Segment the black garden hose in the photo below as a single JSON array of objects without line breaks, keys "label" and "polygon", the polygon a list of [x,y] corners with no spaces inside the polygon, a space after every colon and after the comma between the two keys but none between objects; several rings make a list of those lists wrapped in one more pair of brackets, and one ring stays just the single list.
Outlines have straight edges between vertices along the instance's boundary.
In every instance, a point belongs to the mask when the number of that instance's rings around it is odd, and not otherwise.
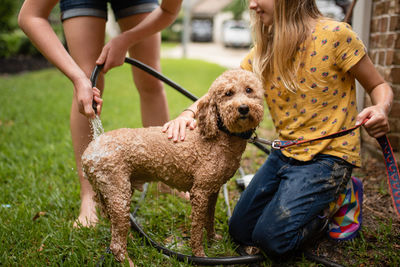
[{"label": "black garden hose", "polygon": [[[144,237],[149,244],[167,256],[175,258],[180,261],[196,265],[222,265],[245,264],[257,263],[266,260],[262,254],[227,257],[197,257],[178,253],[168,249],[160,245],[148,236],[137,223],[134,216],[139,207],[137,207],[134,212],[130,215],[131,229],[135,230],[143,237]],[[198,98],[188,91],[179,85],[152,68],[141,62],[135,59],[126,57],[125,62],[134,66],[144,71],[175,89],[193,101],[196,101]],[[331,267],[342,267],[338,264],[317,256],[309,252],[305,252],[304,255],[309,260]],[[104,65],[96,65],[91,75],[90,79],[93,87],[96,86],[98,76]],[[258,148],[268,154],[270,152],[268,148],[257,142],[252,143]],[[97,109],[96,102],[93,100],[92,106],[97,115]],[[104,255],[97,264],[97,266],[102,266],[104,259]],[[146,195],[142,195],[142,202],[145,196]],[[107,253],[109,253],[109,249],[107,249]]]},{"label": "black garden hose", "polygon": [[222,265],[243,264],[247,264],[252,263],[259,262],[264,260],[264,258],[261,254],[244,256],[224,257],[197,257],[178,253],[171,250],[160,245],[149,237],[142,229],[138,224],[135,219],[133,215],[130,215],[131,229],[136,231],[152,246],[161,252],[165,255],[175,258],[180,261],[189,263],[195,265]]},{"label": "black garden hose", "polygon": [[[96,87],[97,83],[97,80],[101,70],[104,66],[104,64],[100,65],[96,65],[93,71],[92,72],[90,79],[92,86],[92,87]],[[97,104],[93,98],[92,105],[92,107],[95,112],[96,115],[97,113]]]}]

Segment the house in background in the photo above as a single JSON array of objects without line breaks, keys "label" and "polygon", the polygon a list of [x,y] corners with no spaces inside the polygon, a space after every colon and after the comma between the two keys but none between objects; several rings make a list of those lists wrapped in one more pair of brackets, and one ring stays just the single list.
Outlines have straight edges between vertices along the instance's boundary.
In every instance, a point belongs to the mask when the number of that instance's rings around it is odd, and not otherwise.
[{"label": "house in background", "polygon": [[234,0],[196,0],[198,1],[192,0],[191,17],[191,41],[202,41],[198,38],[207,33],[208,41],[221,42],[222,25],[224,20],[232,19],[232,14],[229,12],[221,12]]},{"label": "house in background", "polygon": [[[223,10],[235,0],[185,0],[190,1],[191,11],[191,40],[197,42],[214,42],[219,43],[224,42],[223,38],[225,29],[229,26],[235,30],[236,27],[238,31],[238,35],[245,35],[244,31],[250,31],[247,29],[243,29],[243,22],[249,24],[249,15],[246,7],[247,3],[243,0],[242,3],[244,12],[242,14],[242,21],[235,26],[232,26],[234,17],[233,13]],[[317,0],[317,4],[319,8],[324,15],[337,20],[343,20],[345,15],[343,9],[336,4],[337,0]],[[339,0],[343,3],[347,0]],[[350,0],[346,2],[350,3]],[[242,28],[241,32],[239,28]]]}]

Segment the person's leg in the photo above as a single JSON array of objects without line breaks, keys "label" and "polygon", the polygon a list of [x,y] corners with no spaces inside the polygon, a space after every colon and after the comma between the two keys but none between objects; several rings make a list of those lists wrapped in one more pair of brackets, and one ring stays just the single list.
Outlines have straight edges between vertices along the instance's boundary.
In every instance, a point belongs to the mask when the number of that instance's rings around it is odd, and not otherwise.
[{"label": "person's leg", "polygon": [[255,245],[252,239],[252,234],[255,226],[265,207],[268,205],[279,186],[280,180],[276,173],[286,164],[282,159],[282,155],[280,151],[272,151],[266,162],[261,167],[254,176],[248,186],[241,195],[240,198],[235,207],[229,222],[229,232],[232,238],[241,245],[251,246]]},{"label": "person's leg", "polygon": [[[132,70],[135,83],[140,95],[142,121],[143,127],[154,126],[158,126],[162,125],[169,120],[168,107],[165,91],[162,82],[156,78],[133,66]],[[160,71],[160,45],[161,41],[160,32],[147,38],[136,44],[129,49],[129,55],[134,58],[155,69]],[[118,22],[122,31],[128,30],[134,27],[150,13],[141,13],[119,19]]]},{"label": "person's leg", "polygon": [[318,218],[329,205],[331,201],[335,200],[339,192],[347,182],[350,177],[352,168],[341,160],[330,156],[317,156],[318,159],[307,162],[301,162],[291,159],[288,166],[281,169],[278,174],[282,180],[276,193],[259,218],[252,234],[252,240],[255,244],[266,252],[272,255],[281,255],[299,249],[302,244],[316,233],[321,225]]},{"label": "person's leg", "polygon": [[[164,88],[161,81],[147,73],[135,67],[132,67],[132,71],[135,84],[138,90],[140,97],[142,123],[144,127],[155,126],[160,126],[169,120],[168,105]],[[132,46],[129,50],[129,56],[136,59],[158,71],[161,71],[160,60],[160,48],[161,38],[160,33],[157,33]],[[118,22],[122,31],[128,30],[134,27],[150,13],[140,13],[118,19]],[[189,200],[190,198],[188,192],[184,192],[174,191],[166,185],[162,183],[158,183],[158,191],[165,193],[173,193],[184,199]]]},{"label": "person's leg", "polygon": [[[72,57],[86,74],[89,77],[95,65],[95,61],[99,55],[104,44],[105,28],[105,19],[96,17],[83,16],[66,19],[63,24],[65,35],[69,51]],[[72,140],[75,156],[76,164],[81,186],[80,193],[81,201],[80,214],[74,225],[90,226],[96,224],[97,220],[96,208],[94,200],[94,192],[88,180],[84,178],[81,163],[81,156],[83,152],[92,138],[92,135],[89,122],[87,118],[79,112],[74,92],[72,103],[70,118],[70,123]],[[102,92],[104,84],[102,76],[100,74],[97,86]]]}]

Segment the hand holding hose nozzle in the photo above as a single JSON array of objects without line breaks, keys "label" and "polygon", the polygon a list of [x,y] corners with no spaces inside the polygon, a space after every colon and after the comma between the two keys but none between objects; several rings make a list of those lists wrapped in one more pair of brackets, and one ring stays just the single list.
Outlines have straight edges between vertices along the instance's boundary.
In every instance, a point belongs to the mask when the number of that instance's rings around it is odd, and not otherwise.
[{"label": "hand holding hose nozzle", "polygon": [[[91,75],[90,80],[92,84],[92,87],[96,87],[98,76],[100,73],[100,72],[104,66],[104,64],[100,65],[96,65],[96,66]],[[98,113],[97,108],[97,104],[95,100],[93,99],[92,103],[92,107],[95,112],[96,116]]]}]

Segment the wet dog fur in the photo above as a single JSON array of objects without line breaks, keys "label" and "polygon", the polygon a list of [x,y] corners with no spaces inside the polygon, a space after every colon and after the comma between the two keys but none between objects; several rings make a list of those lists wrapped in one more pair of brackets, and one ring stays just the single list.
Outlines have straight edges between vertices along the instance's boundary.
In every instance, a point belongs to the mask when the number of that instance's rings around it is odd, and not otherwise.
[{"label": "wet dog fur", "polygon": [[[174,142],[168,139],[166,134],[161,132],[161,127],[154,127],[134,129],[119,129],[104,133],[90,143],[82,157],[82,161],[84,172],[96,193],[96,199],[102,211],[111,221],[111,241],[110,248],[117,260],[123,261],[127,254],[127,237],[130,227],[129,214],[132,194],[134,189],[141,189],[145,182],[159,181],[184,192],[189,192],[192,209],[191,238],[190,245],[195,256],[205,256],[204,249],[202,244],[203,230],[206,230],[208,238],[216,238],[214,227],[214,212],[219,190],[234,174],[239,167],[241,156],[245,149],[247,143],[246,139],[233,135],[250,131],[256,128],[262,120],[263,114],[263,86],[253,73],[243,70],[230,70],[225,72],[214,81],[205,97],[199,102],[196,117],[199,125],[193,131],[188,131],[184,142]],[[224,127],[224,132],[218,125],[218,119]]]}]

